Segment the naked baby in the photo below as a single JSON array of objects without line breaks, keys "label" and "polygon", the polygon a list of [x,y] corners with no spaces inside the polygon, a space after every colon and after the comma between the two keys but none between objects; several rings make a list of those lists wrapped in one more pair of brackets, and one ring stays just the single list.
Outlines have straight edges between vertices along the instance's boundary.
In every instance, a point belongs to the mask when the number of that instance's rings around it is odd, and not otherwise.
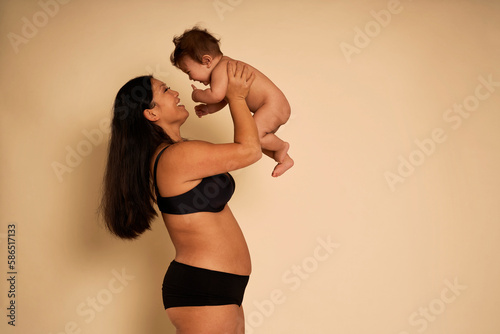
[{"label": "naked baby", "polygon": [[[217,112],[226,106],[225,96],[228,82],[227,73],[227,61],[238,61],[222,54],[219,45],[219,40],[214,37],[205,29],[194,27],[173,39],[175,48],[170,58],[172,64],[180,69],[189,76],[190,80],[197,81],[210,88],[202,90],[193,85],[192,99],[196,102],[204,103],[195,107],[196,114],[200,117]],[[280,176],[293,166],[294,162],[288,154],[289,144],[275,135],[280,126],[286,123],[290,116],[291,111],[290,106],[283,92],[267,77],[252,66],[247,64],[255,74],[255,79],[246,100],[248,106],[254,117],[259,133],[263,153],[272,158],[278,163],[272,173],[273,178]]]}]

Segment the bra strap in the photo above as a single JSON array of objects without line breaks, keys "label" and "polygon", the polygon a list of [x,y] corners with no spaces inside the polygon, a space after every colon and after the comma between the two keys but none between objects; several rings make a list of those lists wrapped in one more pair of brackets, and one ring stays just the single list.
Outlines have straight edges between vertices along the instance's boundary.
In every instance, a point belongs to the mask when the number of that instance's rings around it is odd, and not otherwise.
[{"label": "bra strap", "polygon": [[158,194],[159,196],[159,191],[157,185],[157,167],[159,160],[159,159],[162,154],[170,145],[168,145],[159,152],[155,160],[154,169],[153,174],[154,172],[154,183],[157,196]]}]

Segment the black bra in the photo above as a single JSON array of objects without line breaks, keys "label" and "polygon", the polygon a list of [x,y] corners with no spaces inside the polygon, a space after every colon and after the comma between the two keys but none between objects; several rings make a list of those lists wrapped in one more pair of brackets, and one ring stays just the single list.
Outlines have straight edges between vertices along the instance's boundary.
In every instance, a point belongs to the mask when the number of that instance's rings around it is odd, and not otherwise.
[{"label": "black bra", "polygon": [[161,197],[157,185],[156,178],[156,174],[158,162],[161,155],[168,146],[159,152],[156,158],[154,166],[154,183],[156,191],[157,201],[158,206],[161,212],[171,214],[179,215],[200,212],[218,212],[222,211],[227,203],[233,195],[235,188],[235,181],[229,173],[220,174],[203,178],[201,182],[189,191],[179,195],[168,197]]}]

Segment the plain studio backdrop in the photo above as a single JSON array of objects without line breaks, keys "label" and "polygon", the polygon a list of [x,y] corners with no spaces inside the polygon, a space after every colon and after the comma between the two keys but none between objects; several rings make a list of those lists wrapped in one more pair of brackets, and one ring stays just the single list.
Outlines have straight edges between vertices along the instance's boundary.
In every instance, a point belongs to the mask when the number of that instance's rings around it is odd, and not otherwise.
[{"label": "plain studio backdrop", "polygon": [[279,179],[270,176],[275,163],[265,157],[254,165],[233,173],[237,186],[230,205],[248,241],[254,267],[244,301],[248,333],[325,334],[498,334],[500,330],[499,308],[500,168],[500,2],[493,0],[366,0],[346,1],[190,0],[186,1],[2,0],[0,6],[1,208],[0,212],[1,332],[31,334],[118,333],[125,334],[174,333],[161,303],[161,282],[174,251],[161,218],[154,220],[151,230],[132,243],[109,235],[96,214],[106,158],[112,102],[119,88],[132,77],[152,73],[177,91],[191,115],[183,127],[184,137],[220,143],[232,141],[232,125],[228,108],[202,119],[195,117],[189,78],[169,63],[173,36],[198,23],[220,37],[224,54],[252,64],[272,79],[286,94],[292,107],[292,118],[277,134],[291,144],[290,154],[297,164]]}]

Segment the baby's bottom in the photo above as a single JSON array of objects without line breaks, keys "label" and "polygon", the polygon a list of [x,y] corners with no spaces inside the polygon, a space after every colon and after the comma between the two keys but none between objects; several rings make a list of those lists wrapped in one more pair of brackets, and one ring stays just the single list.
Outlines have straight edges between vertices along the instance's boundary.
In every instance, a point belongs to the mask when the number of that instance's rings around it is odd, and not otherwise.
[{"label": "baby's bottom", "polygon": [[289,116],[289,106],[287,105],[288,110],[283,110],[284,106],[272,106],[266,104],[257,110],[254,115],[254,119],[258,129],[262,150],[263,153],[275,160],[278,164],[273,171],[272,176],[276,177],[281,175],[293,166],[294,162],[287,153],[289,149],[289,144],[275,135],[275,133],[287,120]]}]

